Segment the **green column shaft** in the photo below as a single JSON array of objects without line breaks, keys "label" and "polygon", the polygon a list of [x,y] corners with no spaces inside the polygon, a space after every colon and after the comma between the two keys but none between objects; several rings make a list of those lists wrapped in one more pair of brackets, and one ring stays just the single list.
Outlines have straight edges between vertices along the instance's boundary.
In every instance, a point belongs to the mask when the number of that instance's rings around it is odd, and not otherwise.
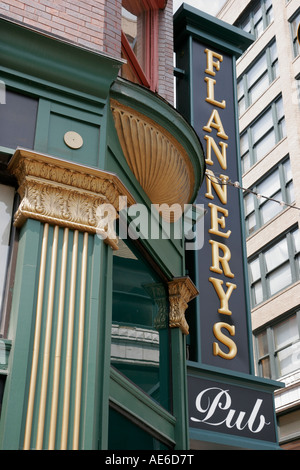
[{"label": "green column shaft", "polygon": [[13,345],[1,422],[1,441],[3,449],[67,449],[98,448],[99,434],[104,441],[107,428],[109,369],[110,352],[106,329],[111,320],[109,293],[111,289],[111,268],[107,270],[111,248],[95,235],[41,223],[29,219],[22,228],[14,294],[10,337]]}]

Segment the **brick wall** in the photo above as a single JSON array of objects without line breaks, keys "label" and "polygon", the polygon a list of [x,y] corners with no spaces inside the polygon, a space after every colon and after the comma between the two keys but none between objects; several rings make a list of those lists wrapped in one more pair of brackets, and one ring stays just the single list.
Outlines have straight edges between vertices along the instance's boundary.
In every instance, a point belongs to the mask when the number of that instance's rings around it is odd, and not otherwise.
[{"label": "brick wall", "polygon": [[0,0],[0,14],[11,19],[29,26],[65,39],[81,46],[108,53],[116,57],[120,57],[120,32],[121,8],[119,0],[79,0],[75,0],[71,1],[67,0],[28,0],[24,1],[14,0]]},{"label": "brick wall", "polygon": [[[28,0],[24,1],[14,0],[0,0],[0,15],[17,22],[84,47],[105,53],[118,59],[121,55],[121,0]],[[169,0],[165,10],[159,12],[159,94],[173,104],[173,1]]]},{"label": "brick wall", "polygon": [[173,53],[174,49],[173,42],[173,0],[169,0],[164,10],[159,13],[159,30],[158,49],[159,59],[158,82],[158,93],[173,105],[174,99],[174,68]]},{"label": "brick wall", "polygon": [[106,0],[104,8],[104,30],[103,47],[103,51],[115,57],[121,57],[121,0]]}]

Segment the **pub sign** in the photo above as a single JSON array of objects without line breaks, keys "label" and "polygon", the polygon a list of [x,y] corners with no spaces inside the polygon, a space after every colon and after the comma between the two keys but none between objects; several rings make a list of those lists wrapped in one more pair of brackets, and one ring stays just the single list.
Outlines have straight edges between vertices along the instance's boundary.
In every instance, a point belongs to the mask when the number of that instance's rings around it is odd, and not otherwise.
[{"label": "pub sign", "polygon": [[227,384],[201,378],[190,376],[188,377],[189,399],[189,424],[191,428],[198,429],[205,431],[212,431],[242,438],[271,442],[276,443],[277,438],[275,430],[273,401],[272,394],[265,391],[259,391],[233,384]]},{"label": "pub sign", "polygon": [[250,373],[249,340],[249,332],[243,237],[241,219],[241,194],[238,188],[239,172],[233,74],[233,57],[217,49],[193,40],[192,47],[193,78],[192,82],[193,110],[193,125],[202,143],[206,157],[206,177],[196,202],[204,205],[208,213],[204,222],[204,240],[203,247],[196,255],[198,267],[198,279],[197,286],[200,292],[199,298],[201,359],[201,363],[245,373]]},{"label": "pub sign", "polygon": [[239,438],[237,445],[258,448],[278,448],[273,390],[283,387],[282,383],[255,377],[253,357],[246,252],[244,228],[243,197],[241,183],[236,87],[236,60],[253,43],[253,37],[239,29],[225,23],[190,6],[183,4],[174,17],[177,87],[177,108],[190,121],[202,144],[206,163],[206,174],[195,203],[205,207],[203,243],[193,254],[187,253],[187,268],[200,293],[194,302],[194,315],[196,320],[190,329],[190,346],[193,356],[188,363],[188,389],[190,434],[197,440],[207,440],[210,432],[214,432],[218,443],[233,438]]}]

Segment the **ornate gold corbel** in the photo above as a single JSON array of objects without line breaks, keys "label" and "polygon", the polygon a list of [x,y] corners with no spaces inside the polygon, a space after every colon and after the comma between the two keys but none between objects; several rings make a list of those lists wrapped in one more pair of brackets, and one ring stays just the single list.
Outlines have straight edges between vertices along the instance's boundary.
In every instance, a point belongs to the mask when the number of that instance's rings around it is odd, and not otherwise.
[{"label": "ornate gold corbel", "polygon": [[169,326],[172,328],[180,328],[185,335],[189,335],[189,327],[185,317],[185,312],[188,306],[188,302],[195,298],[199,293],[196,287],[193,283],[189,277],[183,277],[179,278],[174,278],[173,281],[168,282],[169,296],[170,307],[169,318]]},{"label": "ornate gold corbel", "polygon": [[[8,169],[17,179],[19,186],[18,191],[21,197],[21,202],[14,219],[15,226],[21,227],[28,217],[44,222],[90,233],[96,233],[103,237],[105,242],[117,250],[117,237],[112,228],[114,220],[109,218],[112,212],[117,216],[124,196],[127,197],[127,205],[129,206],[135,203],[134,199],[116,175],[104,171],[29,150],[18,148],[10,161]],[[112,210],[107,212],[106,219],[103,215],[103,210],[99,216],[99,209],[107,204]]]}]

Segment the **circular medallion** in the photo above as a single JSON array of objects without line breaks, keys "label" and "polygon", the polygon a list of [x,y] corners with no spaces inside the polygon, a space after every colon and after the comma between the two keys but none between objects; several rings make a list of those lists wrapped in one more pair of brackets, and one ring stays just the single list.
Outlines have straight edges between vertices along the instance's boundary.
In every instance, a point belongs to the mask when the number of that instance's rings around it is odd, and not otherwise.
[{"label": "circular medallion", "polygon": [[64,137],[64,141],[67,146],[73,149],[77,149],[81,148],[83,144],[83,140],[81,136],[77,132],[73,131],[69,131],[65,133]]}]

